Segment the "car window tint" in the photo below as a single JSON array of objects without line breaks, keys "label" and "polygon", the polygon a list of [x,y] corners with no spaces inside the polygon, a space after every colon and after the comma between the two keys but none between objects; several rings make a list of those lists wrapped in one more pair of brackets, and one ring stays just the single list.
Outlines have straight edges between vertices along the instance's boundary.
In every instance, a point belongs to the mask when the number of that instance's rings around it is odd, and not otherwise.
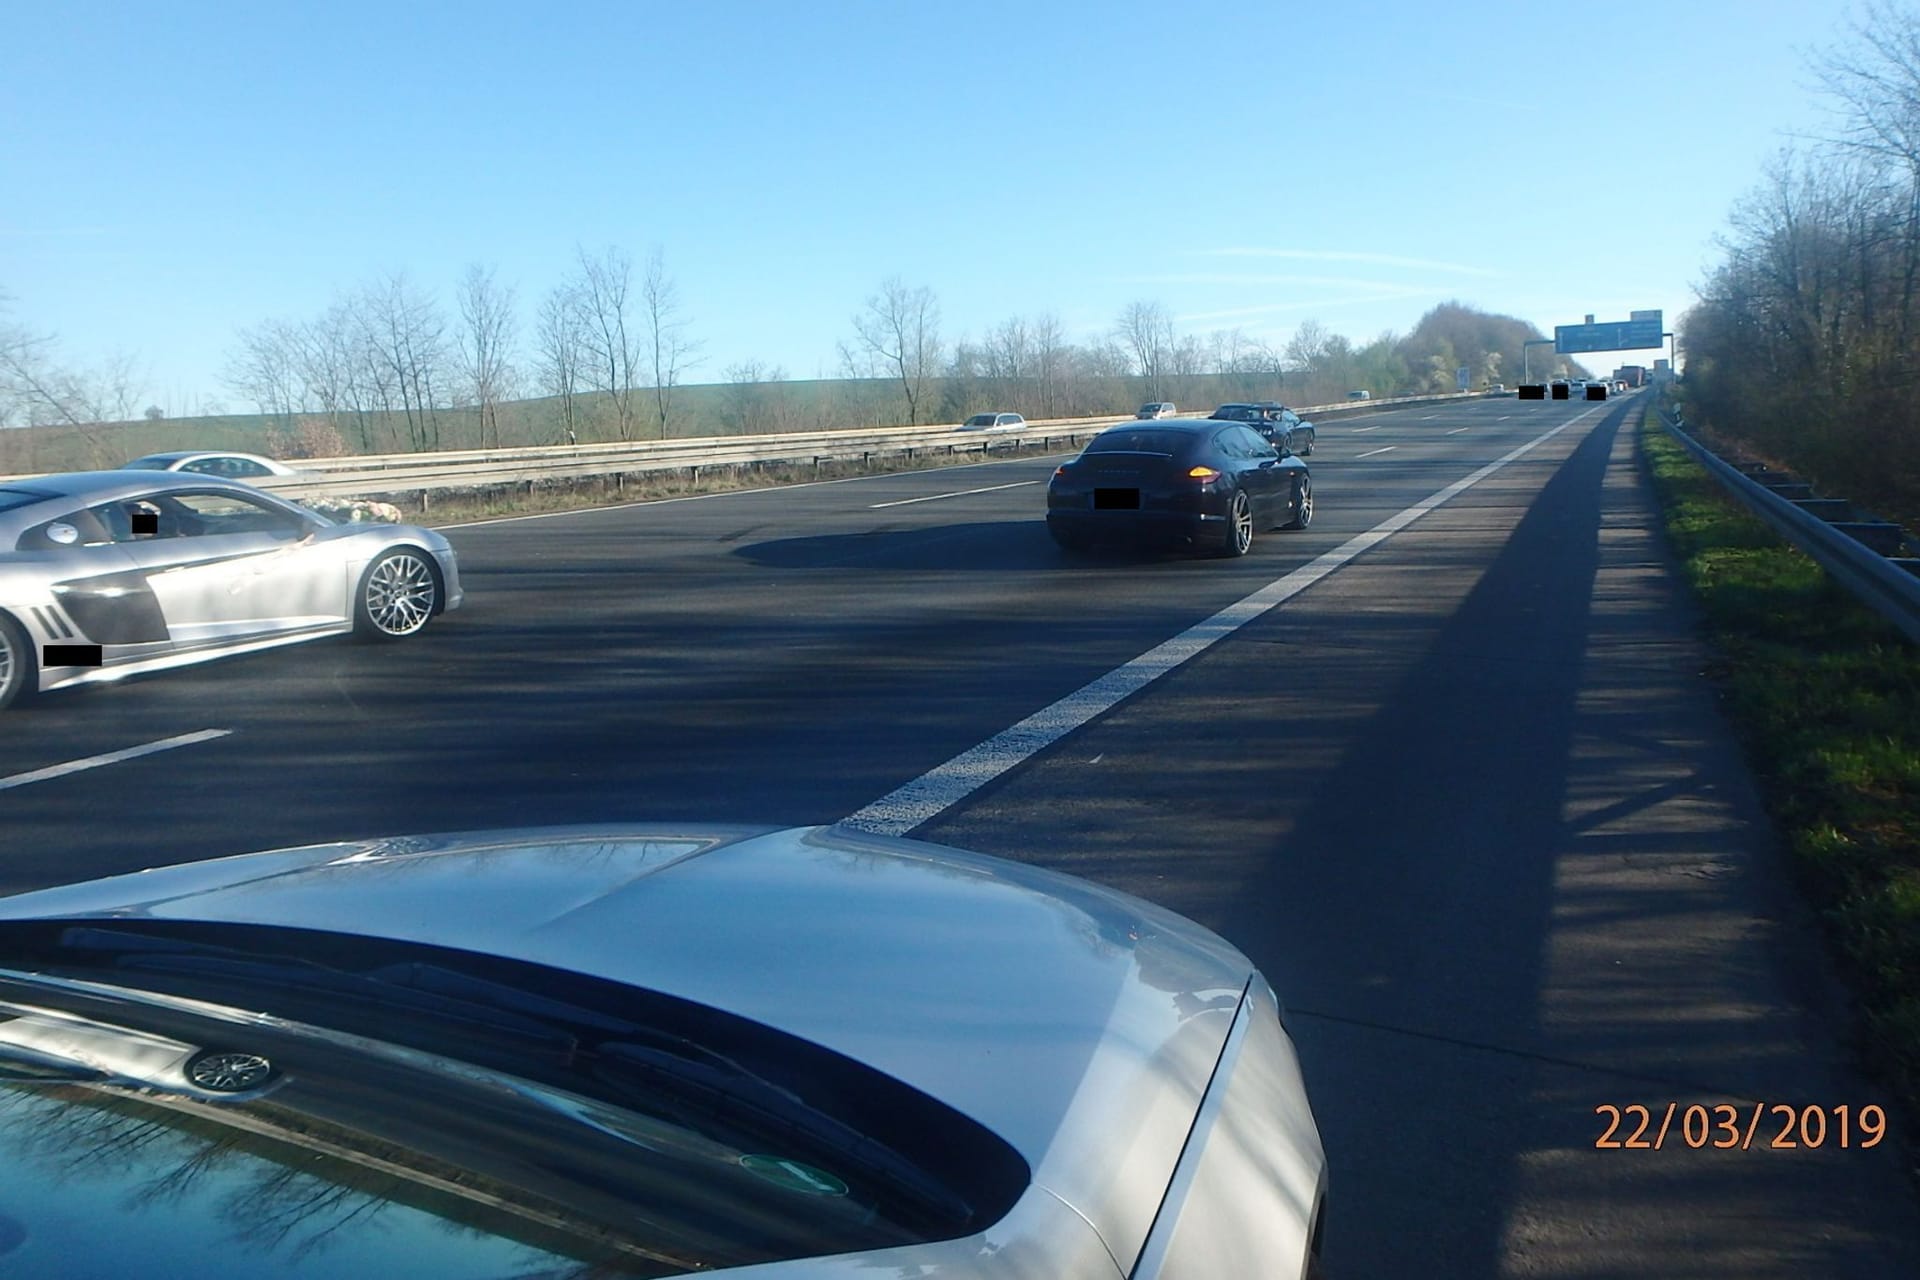
[{"label": "car window tint", "polygon": [[1243,427],[1237,429],[1242,450],[1242,456],[1253,459],[1261,459],[1277,456],[1277,451],[1273,444],[1264,439],[1255,431]]},{"label": "car window tint", "polygon": [[233,533],[260,532],[297,534],[304,531],[305,523],[299,517],[241,495],[224,493],[175,493],[167,496],[161,504],[163,511],[161,522],[164,537],[171,516],[177,535],[202,536]]},{"label": "car window tint", "polygon": [[1156,429],[1117,428],[1106,431],[1095,437],[1086,447],[1086,453],[1123,452],[1153,453],[1170,456],[1180,451],[1190,438],[1186,433]]}]

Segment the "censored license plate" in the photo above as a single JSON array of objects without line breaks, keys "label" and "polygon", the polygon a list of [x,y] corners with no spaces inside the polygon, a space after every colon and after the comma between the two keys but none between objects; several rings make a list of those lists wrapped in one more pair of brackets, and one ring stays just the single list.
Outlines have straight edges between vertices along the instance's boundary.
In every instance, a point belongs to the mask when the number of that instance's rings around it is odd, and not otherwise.
[{"label": "censored license plate", "polygon": [[1095,488],[1094,493],[1094,506],[1096,510],[1138,510],[1140,506],[1140,491],[1136,488]]}]

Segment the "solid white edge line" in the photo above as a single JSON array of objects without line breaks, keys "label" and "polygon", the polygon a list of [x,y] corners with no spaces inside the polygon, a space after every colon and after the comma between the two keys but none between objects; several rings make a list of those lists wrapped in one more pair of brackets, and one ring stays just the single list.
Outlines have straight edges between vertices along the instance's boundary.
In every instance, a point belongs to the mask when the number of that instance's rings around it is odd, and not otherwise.
[{"label": "solid white edge line", "polygon": [[1387,446],[1380,448],[1368,451],[1358,455],[1355,455],[1356,459],[1363,459],[1394,450],[1398,446]]},{"label": "solid white edge line", "polygon": [[208,729],[148,743],[113,752],[88,757],[0,779],[0,791],[129,760],[162,751],[223,737],[233,733],[231,729]]},{"label": "solid white edge line", "polygon": [[957,491],[869,505],[868,510],[875,510],[925,502],[999,491],[1017,487],[1024,487],[1043,483],[1037,479],[961,491]]},{"label": "solid white edge line", "polygon": [[1308,563],[1261,588],[1210,617],[847,816],[840,823],[856,830],[900,836],[922,825],[982,787],[1282,603],[1341,568],[1346,563],[1588,416],[1583,412]]}]

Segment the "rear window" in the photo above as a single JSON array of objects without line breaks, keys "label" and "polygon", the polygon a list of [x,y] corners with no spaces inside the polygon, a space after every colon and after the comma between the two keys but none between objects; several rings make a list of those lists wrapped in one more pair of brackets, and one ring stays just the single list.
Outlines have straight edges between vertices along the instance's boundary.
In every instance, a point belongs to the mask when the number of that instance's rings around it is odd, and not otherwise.
[{"label": "rear window", "polygon": [[994,424],[995,418],[993,414],[983,414],[971,417],[962,425],[973,426],[989,426]]},{"label": "rear window", "polygon": [[1191,438],[1187,433],[1160,429],[1142,429],[1122,427],[1108,430],[1095,437],[1086,447],[1085,453],[1135,452],[1171,456],[1186,447]]},{"label": "rear window", "polygon": [[133,460],[123,465],[120,469],[134,469],[167,470],[171,468],[172,458],[158,456],[148,456]]}]

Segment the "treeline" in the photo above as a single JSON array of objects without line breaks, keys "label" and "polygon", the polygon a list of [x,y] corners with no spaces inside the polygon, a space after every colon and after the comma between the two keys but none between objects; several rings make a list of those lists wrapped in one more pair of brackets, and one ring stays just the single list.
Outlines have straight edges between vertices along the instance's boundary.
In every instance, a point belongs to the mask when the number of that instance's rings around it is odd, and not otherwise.
[{"label": "treeline", "polygon": [[[496,315],[501,292],[476,268],[463,286],[461,323],[434,322],[431,308],[406,297],[403,280],[360,296],[358,310],[380,321],[371,326],[344,302],[305,330],[277,325],[248,330],[233,380],[273,423],[297,423],[298,430],[279,429],[274,446],[289,457],[314,452],[333,439],[350,451],[513,444],[823,430],[957,421],[981,411],[1013,411],[1035,420],[1126,412],[1148,400],[1202,409],[1227,401],[1274,399],[1299,404],[1337,403],[1359,388],[1376,397],[1454,390],[1462,367],[1472,388],[1521,379],[1524,343],[1542,336],[1533,324],[1452,301],[1432,308],[1406,336],[1387,332],[1361,345],[1309,319],[1280,347],[1234,329],[1182,334],[1163,303],[1137,301],[1096,341],[1069,342],[1058,315],[1012,316],[978,337],[943,338],[933,292],[891,278],[868,300],[836,352],[838,378],[794,379],[784,367],[748,359],[724,367],[721,382],[681,383],[699,350],[675,307],[660,314],[660,366],[622,354],[618,336],[628,328],[643,336],[643,356],[655,350],[653,302],[623,327],[615,250],[543,301],[531,350],[516,353],[500,326],[494,379],[483,387],[476,353],[435,376],[413,372],[422,353],[480,351],[469,315]],[[1536,347],[1529,371],[1537,378],[1585,370]],[[656,257],[645,296],[668,298]],[[312,357],[358,342],[359,360]],[[447,389],[453,399],[441,407],[424,394],[430,386]],[[591,277],[612,263],[611,284]]]},{"label": "treeline", "polygon": [[1720,262],[1680,326],[1690,418],[1792,464],[1828,491],[1877,506],[1887,515],[1910,522],[1920,518],[1920,217],[1920,21],[1911,13],[1876,5],[1854,29],[1849,43],[1820,57],[1815,69],[1837,111],[1835,135],[1777,160],[1758,190],[1736,210]]},{"label": "treeline", "polygon": [[[838,377],[796,380],[783,368],[748,359],[723,368],[720,382],[689,383],[703,350],[659,250],[639,269],[623,249],[578,252],[567,274],[524,315],[516,290],[483,265],[470,266],[453,291],[452,306],[402,273],[342,292],[317,316],[263,321],[240,331],[223,374],[228,388],[258,409],[259,420],[197,419],[102,435],[103,406],[132,417],[130,389],[80,375],[61,375],[44,359],[20,377],[7,352],[51,350],[14,327],[12,347],[0,340],[0,423],[63,426],[62,442],[0,439],[0,468],[109,465],[154,447],[250,447],[287,457],[827,429],[956,421],[989,409],[1045,419],[1125,412],[1147,400],[1204,410],[1224,401],[1274,399],[1299,404],[1331,403],[1363,388],[1375,397],[1453,390],[1462,367],[1472,388],[1521,379],[1523,342],[1541,336],[1531,324],[1453,301],[1434,307],[1407,336],[1387,332],[1361,345],[1309,319],[1281,346],[1234,329],[1183,333],[1164,303],[1139,300],[1123,310],[1107,333],[1073,342],[1054,313],[1011,317],[980,335],[946,339],[934,292],[892,277],[867,299],[836,350]],[[1536,378],[1568,368],[1549,354],[1533,359]]]}]

